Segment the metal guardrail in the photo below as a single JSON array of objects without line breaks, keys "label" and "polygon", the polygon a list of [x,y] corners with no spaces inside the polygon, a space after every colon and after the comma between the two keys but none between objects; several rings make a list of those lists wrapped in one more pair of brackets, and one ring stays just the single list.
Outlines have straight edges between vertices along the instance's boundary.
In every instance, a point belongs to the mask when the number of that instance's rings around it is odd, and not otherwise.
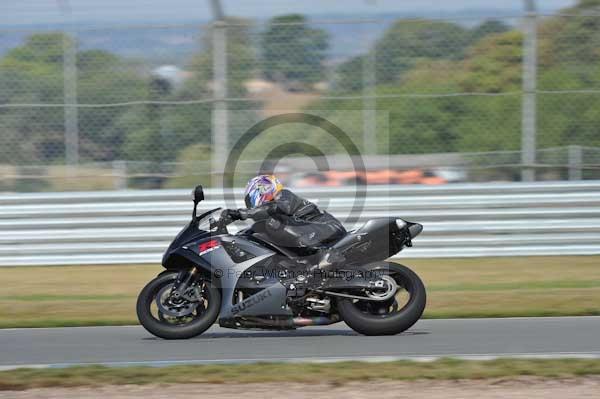
[{"label": "metal guardrail", "polygon": [[[432,186],[375,186],[367,188],[364,209],[358,217],[358,224],[372,218],[392,215],[424,223],[424,232],[414,243],[414,247],[401,253],[398,257],[455,257],[545,255],[581,255],[600,254],[600,181],[575,182],[471,184]],[[20,194],[0,194],[0,266],[147,263],[158,263],[164,249],[190,216],[192,206],[188,190],[135,191]],[[343,219],[350,214],[354,201],[354,188],[296,189],[300,195],[320,203],[331,213]],[[223,191],[209,189],[201,208],[224,206]]]}]

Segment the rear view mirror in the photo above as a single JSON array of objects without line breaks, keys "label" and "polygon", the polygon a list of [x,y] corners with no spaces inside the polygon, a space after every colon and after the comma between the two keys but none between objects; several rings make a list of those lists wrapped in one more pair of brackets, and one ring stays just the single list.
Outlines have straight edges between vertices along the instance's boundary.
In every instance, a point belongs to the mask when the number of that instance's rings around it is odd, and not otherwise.
[{"label": "rear view mirror", "polygon": [[192,215],[192,220],[193,222],[197,222],[197,204],[202,201],[204,200],[204,196],[203,189],[202,185],[197,185],[192,192],[192,196],[194,204]]},{"label": "rear view mirror", "polygon": [[192,197],[194,202],[197,203],[204,200],[204,196],[203,189],[202,185],[199,185],[195,187],[192,193]]}]

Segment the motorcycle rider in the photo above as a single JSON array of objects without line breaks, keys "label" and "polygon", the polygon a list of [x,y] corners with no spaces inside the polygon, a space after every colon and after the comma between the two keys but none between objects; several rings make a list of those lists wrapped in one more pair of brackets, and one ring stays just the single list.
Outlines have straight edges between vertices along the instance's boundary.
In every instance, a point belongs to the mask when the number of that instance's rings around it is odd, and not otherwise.
[{"label": "motorcycle rider", "polygon": [[285,189],[279,180],[273,175],[259,175],[249,180],[245,190],[244,198],[247,209],[227,210],[226,214],[234,220],[245,220],[249,218],[258,221],[265,220],[265,231],[269,238],[276,246],[299,248],[318,249],[343,237],[347,233],[341,222],[330,214],[321,210],[313,203],[296,195],[292,191]]}]

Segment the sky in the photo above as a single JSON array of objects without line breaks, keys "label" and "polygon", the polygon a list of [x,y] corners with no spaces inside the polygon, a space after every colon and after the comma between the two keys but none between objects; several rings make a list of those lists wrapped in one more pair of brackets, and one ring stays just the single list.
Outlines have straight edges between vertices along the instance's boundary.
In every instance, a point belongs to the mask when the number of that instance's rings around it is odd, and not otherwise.
[{"label": "sky", "polygon": [[[166,22],[176,23],[184,21],[205,20],[211,19],[210,0],[0,0],[0,29],[6,25],[55,24],[64,20],[60,5],[69,7],[72,12],[71,16],[74,22],[90,22],[108,24]],[[489,8],[519,12],[522,8],[523,0],[487,1],[483,0],[307,0],[222,0],[225,14],[253,18],[267,18],[277,15],[294,12],[312,15],[336,13],[355,15],[382,13],[431,13],[458,12],[462,10]],[[546,13],[574,4],[576,0],[537,0],[538,6]]]}]

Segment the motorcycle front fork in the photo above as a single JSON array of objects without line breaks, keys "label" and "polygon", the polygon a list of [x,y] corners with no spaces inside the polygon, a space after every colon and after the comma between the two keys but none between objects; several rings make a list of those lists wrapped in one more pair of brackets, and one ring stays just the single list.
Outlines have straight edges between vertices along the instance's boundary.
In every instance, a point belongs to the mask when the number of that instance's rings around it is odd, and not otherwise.
[{"label": "motorcycle front fork", "polygon": [[184,296],[189,287],[195,282],[198,270],[195,266],[190,270],[183,270],[178,273],[176,280],[171,291],[171,298],[178,298]]}]

